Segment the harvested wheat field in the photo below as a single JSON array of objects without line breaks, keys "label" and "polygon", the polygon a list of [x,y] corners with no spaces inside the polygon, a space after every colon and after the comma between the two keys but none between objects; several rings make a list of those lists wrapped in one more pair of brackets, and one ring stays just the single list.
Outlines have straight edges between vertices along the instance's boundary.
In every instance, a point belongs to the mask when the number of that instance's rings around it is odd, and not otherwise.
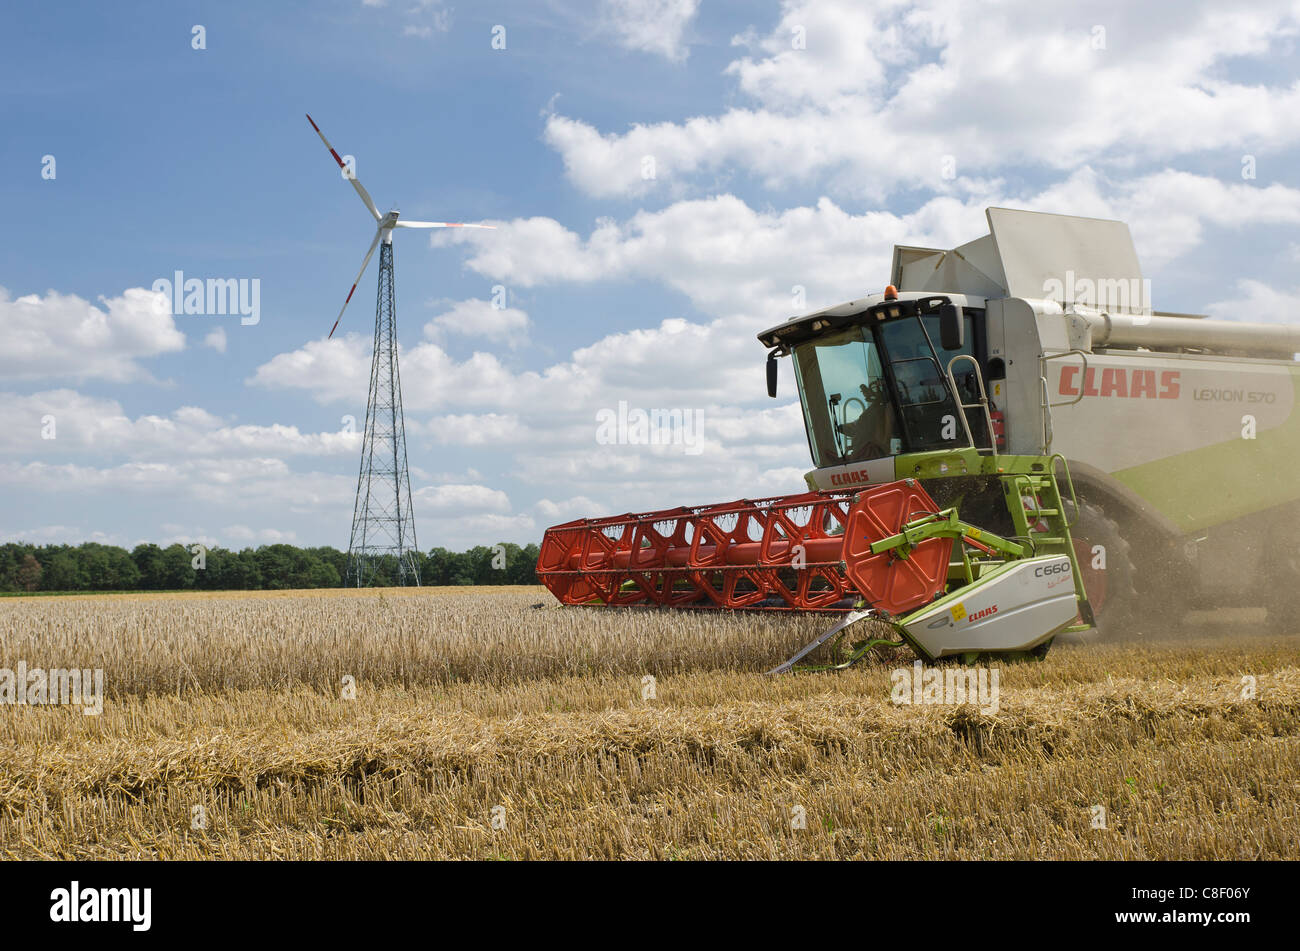
[{"label": "harvested wheat field", "polygon": [[761,674],[825,626],[825,618],[559,609],[541,588],[33,598],[0,602],[0,666],[104,668],[105,702],[98,717],[71,706],[0,706],[0,854],[13,858],[467,858],[478,859],[1061,858],[1211,859],[1295,858],[1300,846],[1300,636],[1265,636],[1240,623],[1210,623],[1170,632],[1170,640],[1054,649],[1044,661],[1000,665],[997,711],[973,705],[895,705],[890,672],[913,663],[902,651],[845,672],[772,678]]}]

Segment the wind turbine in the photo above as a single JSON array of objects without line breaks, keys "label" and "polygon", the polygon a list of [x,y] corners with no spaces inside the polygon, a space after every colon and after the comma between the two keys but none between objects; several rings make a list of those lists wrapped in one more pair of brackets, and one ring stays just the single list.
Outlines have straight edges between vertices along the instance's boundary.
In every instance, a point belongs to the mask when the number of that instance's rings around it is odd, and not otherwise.
[{"label": "wind turbine", "polygon": [[485,224],[401,220],[397,209],[381,216],[370,195],[308,114],[307,118],[376,223],[376,231],[357,276],[328,336],[332,338],[377,246],[381,246],[372,366],[361,460],[349,547],[346,580],[362,588],[373,578],[382,558],[396,557],[397,584],[420,583],[415,554],[418,550],[412,512],[396,341],[392,236],[396,228],[494,228]]}]

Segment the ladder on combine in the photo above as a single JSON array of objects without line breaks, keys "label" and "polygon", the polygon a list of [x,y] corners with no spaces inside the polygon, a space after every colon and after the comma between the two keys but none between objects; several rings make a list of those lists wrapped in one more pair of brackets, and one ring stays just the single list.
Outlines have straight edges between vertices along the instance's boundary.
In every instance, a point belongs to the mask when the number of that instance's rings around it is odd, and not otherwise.
[{"label": "ladder on combine", "polygon": [[[1069,556],[1078,591],[1085,591],[1070,532],[1078,521],[1079,503],[1067,463],[1063,455],[1050,453],[1050,425],[1046,430],[1044,455],[1048,460],[1044,471],[1021,472],[1003,476],[1002,485],[1006,505],[1014,527],[1014,536],[1026,542],[1030,556],[1053,554]],[[951,359],[946,368],[946,375],[960,415],[960,420],[970,448],[982,455],[987,454],[996,466],[998,459],[997,442],[987,392],[979,362],[969,354],[958,354]],[[962,362],[969,363],[978,394],[976,402],[963,401],[954,368]],[[990,442],[988,446],[977,445],[968,418],[968,409],[982,412]],[[1091,607],[1085,595],[1080,600],[1080,629],[1086,630],[1095,623]],[[1058,466],[1069,492],[1068,504],[1073,514],[1067,514],[1067,501],[1062,495],[1057,475]],[[1048,403],[1044,410],[1049,413],[1053,404]],[[1066,357],[1079,351],[1070,351]]]},{"label": "ladder on combine", "polygon": [[[1033,555],[1054,554],[1068,555],[1079,592],[1085,590],[1070,531],[1078,521],[1079,504],[1067,462],[1061,454],[1052,454],[1049,458],[1047,471],[1042,473],[1018,473],[1003,479],[1003,490],[1017,536],[1026,540]],[[1087,596],[1080,598],[1080,630],[1091,628],[1096,622]],[[1069,493],[1068,499],[1061,493],[1061,482],[1056,475],[1058,465]]]}]

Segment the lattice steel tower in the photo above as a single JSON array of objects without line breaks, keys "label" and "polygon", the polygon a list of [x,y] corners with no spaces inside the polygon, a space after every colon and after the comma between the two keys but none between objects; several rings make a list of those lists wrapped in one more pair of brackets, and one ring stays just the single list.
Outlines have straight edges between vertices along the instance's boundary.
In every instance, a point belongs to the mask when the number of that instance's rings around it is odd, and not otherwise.
[{"label": "lattice steel tower", "polygon": [[383,563],[392,571],[392,580],[399,585],[420,585],[416,553],[418,549],[413,517],[404,428],[395,322],[393,249],[390,230],[381,244],[373,354],[366,419],[349,548],[346,585],[367,586]]},{"label": "lattice steel tower", "polygon": [[308,114],[309,122],[373,219],[377,228],[358,274],[328,335],[332,338],[377,246],[381,247],[373,357],[362,452],[349,546],[345,583],[364,587],[386,568],[395,584],[420,584],[406,449],[395,326],[393,234],[396,229],[440,229],[449,228],[492,229],[496,226],[480,223],[413,221],[401,219],[397,209],[381,214],[349,163],[344,161]]}]

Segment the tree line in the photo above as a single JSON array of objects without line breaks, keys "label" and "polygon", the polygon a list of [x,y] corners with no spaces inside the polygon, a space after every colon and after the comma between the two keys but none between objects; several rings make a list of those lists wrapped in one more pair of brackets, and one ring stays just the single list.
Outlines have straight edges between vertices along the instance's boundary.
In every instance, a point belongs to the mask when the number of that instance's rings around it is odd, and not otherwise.
[{"label": "tree line", "polygon": [[[142,544],[129,551],[120,547],[89,542],[76,546],[9,543],[0,546],[0,592],[161,591],[188,590],[262,590],[342,587],[347,567],[347,554],[332,547],[301,548],[283,543],[233,551],[218,547],[197,549],[193,546]],[[537,545],[504,544],[496,546],[478,546],[459,553],[442,548],[416,553],[417,568],[423,585],[475,585],[536,584]],[[379,563],[372,587],[392,584],[395,564]]]}]

